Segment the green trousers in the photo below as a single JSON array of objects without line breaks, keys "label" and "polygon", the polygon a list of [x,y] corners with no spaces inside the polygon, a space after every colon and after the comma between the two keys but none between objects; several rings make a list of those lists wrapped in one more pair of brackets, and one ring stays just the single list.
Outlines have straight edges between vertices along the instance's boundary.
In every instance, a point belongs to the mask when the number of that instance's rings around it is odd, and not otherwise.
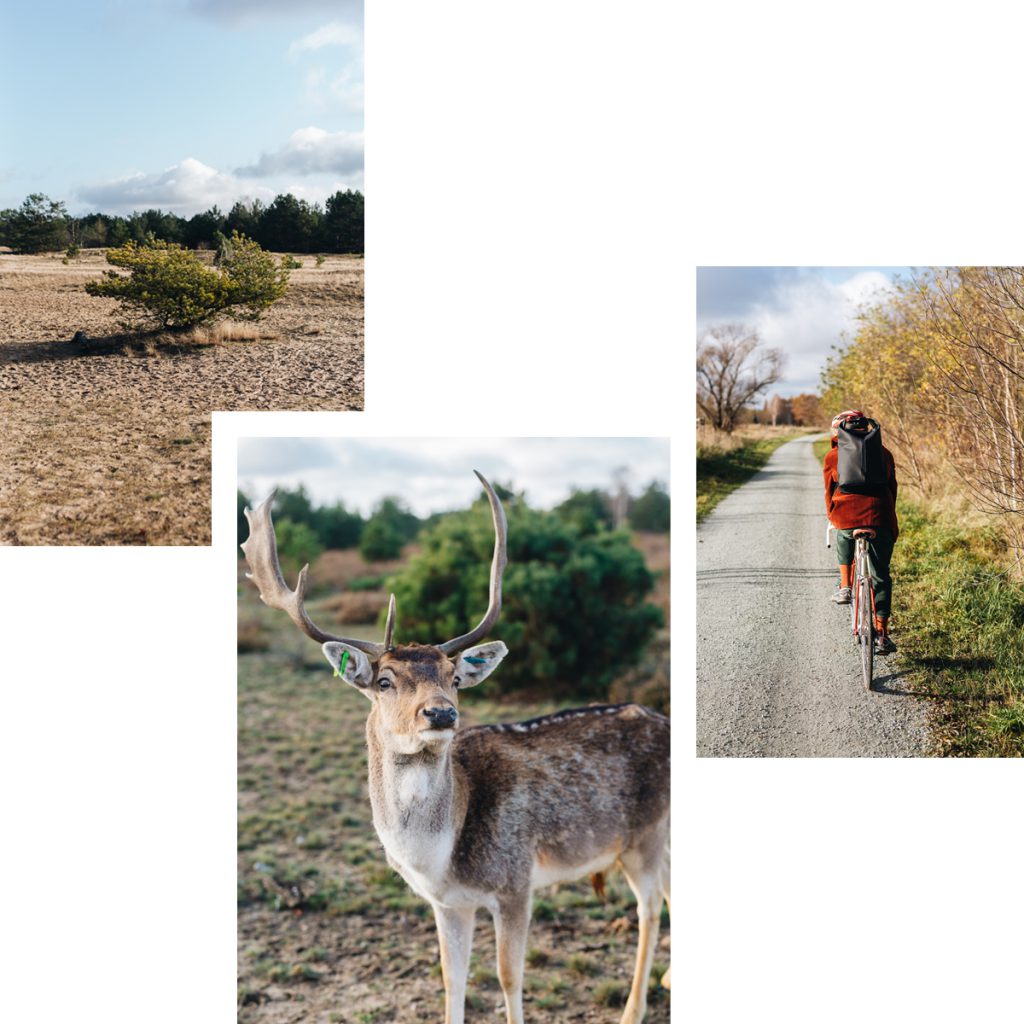
[{"label": "green trousers", "polygon": [[[892,581],[889,569],[895,542],[891,530],[887,527],[875,527],[876,535],[875,539],[868,542],[869,564],[875,592],[875,611],[878,616],[888,618],[891,611]],[[843,565],[850,565],[854,562],[855,547],[854,530],[836,530],[835,547],[838,564]]]}]

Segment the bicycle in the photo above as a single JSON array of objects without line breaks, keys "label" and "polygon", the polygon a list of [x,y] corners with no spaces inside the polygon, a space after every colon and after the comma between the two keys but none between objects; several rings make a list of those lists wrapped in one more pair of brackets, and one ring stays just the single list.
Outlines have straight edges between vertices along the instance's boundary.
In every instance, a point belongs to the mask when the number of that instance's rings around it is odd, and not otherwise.
[{"label": "bicycle", "polygon": [[[876,537],[876,531],[870,528],[860,528],[853,531],[855,541],[854,572],[852,585],[851,622],[854,641],[860,646],[863,680],[867,690],[872,690],[873,659],[875,643],[875,598],[873,581],[870,570],[870,557],[868,543]],[[831,530],[836,529],[829,524],[826,537],[827,546],[831,548]]]}]

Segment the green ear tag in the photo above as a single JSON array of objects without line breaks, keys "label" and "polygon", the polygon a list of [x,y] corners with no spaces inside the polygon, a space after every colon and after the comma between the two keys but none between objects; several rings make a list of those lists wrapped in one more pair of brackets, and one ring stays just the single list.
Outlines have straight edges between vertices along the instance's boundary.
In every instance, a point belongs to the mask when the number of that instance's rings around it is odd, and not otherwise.
[{"label": "green ear tag", "polygon": [[343,678],[345,670],[350,654],[347,650],[343,652],[340,664],[340,667],[335,669],[334,674],[334,678]]},{"label": "green ear tag", "polygon": [[479,657],[465,657],[463,660],[472,664],[486,664],[487,659]]}]

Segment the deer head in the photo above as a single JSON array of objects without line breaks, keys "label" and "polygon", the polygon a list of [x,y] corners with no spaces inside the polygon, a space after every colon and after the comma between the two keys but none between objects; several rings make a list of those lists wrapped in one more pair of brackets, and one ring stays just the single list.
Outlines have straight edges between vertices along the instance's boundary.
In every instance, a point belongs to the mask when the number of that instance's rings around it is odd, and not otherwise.
[{"label": "deer head", "polygon": [[414,754],[429,744],[448,744],[458,721],[458,690],[484,681],[508,653],[502,641],[477,644],[494,626],[500,614],[502,576],[507,559],[507,524],[501,503],[488,481],[477,471],[490,503],[495,532],[488,609],[479,624],[469,632],[437,645],[395,645],[396,603],[393,593],[390,598],[383,644],[328,634],[313,623],[305,610],[304,601],[309,565],[300,571],[295,590],[289,589],[281,572],[271,514],[272,494],[254,509],[245,509],[251,535],[241,546],[251,571],[246,575],[254,581],[264,604],[287,612],[299,629],[321,644],[326,658],[344,680],[373,702],[372,723],[389,740],[388,745],[398,753]]}]

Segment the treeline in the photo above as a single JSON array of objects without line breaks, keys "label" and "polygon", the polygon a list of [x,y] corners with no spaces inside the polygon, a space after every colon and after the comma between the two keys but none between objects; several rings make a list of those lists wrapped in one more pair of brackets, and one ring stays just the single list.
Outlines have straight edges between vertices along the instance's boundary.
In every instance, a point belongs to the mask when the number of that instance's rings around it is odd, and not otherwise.
[{"label": "treeline", "polygon": [[28,196],[19,208],[0,211],[0,244],[25,254],[86,248],[113,247],[132,241],[142,244],[155,239],[198,249],[216,249],[220,239],[237,231],[271,251],[295,253],[364,253],[364,197],[359,191],[339,191],[327,199],[323,207],[288,194],[278,195],[268,206],[258,200],[236,202],[226,214],[216,206],[187,218],[155,208],[125,216],[94,213],[78,217],[68,214],[65,204],[38,193]]},{"label": "treeline", "polygon": [[1024,566],[1024,268],[956,267],[929,270],[900,284],[881,301],[862,312],[854,339],[830,360],[823,374],[823,401],[831,409],[860,408],[881,422],[886,444],[893,449],[903,478],[926,500],[942,497],[956,484],[976,508],[990,514],[1014,549],[1017,572]]},{"label": "treeline", "polygon": [[[826,426],[828,422],[819,398],[816,394],[802,393],[789,398],[774,393],[764,404],[762,408],[753,410],[751,416],[751,421],[758,424],[777,426]],[[739,422],[744,422],[741,414]]]},{"label": "treeline", "polygon": [[[357,548],[368,563],[398,558],[405,545],[417,537],[424,527],[433,525],[445,514],[440,512],[425,518],[416,517],[400,499],[386,496],[377,504],[369,517],[348,509],[340,502],[327,505],[315,505],[302,485],[293,490],[279,488],[275,499],[274,514],[282,560],[301,563],[314,560],[323,550]],[[653,481],[636,497],[623,492],[613,493],[597,489],[572,491],[571,496],[553,510],[553,514],[586,535],[611,531],[623,524],[640,531],[668,532],[670,528],[670,497],[661,482]],[[238,543],[248,537],[248,525],[243,510],[254,503],[240,489],[237,493]],[[504,502],[522,502],[510,489],[496,485],[496,491]]]}]

